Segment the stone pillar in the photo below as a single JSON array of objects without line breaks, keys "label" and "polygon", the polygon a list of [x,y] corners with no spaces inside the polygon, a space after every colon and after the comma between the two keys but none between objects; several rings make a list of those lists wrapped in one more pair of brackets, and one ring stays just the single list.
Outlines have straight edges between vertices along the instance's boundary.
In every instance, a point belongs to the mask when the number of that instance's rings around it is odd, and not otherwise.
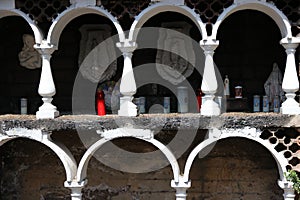
[{"label": "stone pillar", "polygon": [[294,38],[288,39],[284,38],[281,42],[282,46],[286,49],[287,56],[286,65],[282,86],[283,89],[286,94],[285,95],[287,99],[282,103],[281,112],[283,114],[300,114],[300,109],[299,104],[295,99],[296,94],[295,94],[299,89],[299,81],[297,75],[295,59],[295,52],[298,45],[298,41],[297,44]]},{"label": "stone pillar", "polygon": [[295,193],[294,189],[293,188],[293,183],[285,181],[278,181],[278,185],[284,190],[284,195],[283,193],[284,200],[294,200],[296,196]]},{"label": "stone pillar", "polygon": [[220,42],[210,39],[206,40],[204,40],[200,41],[200,45],[204,51],[205,57],[205,63],[203,76],[201,88],[202,92],[205,94],[205,98],[206,100],[202,106],[200,111],[201,115],[211,116],[216,115],[220,115],[220,108],[218,104],[214,101],[215,94],[217,90],[218,85],[217,84],[216,76],[214,67],[214,63],[213,58],[214,50],[218,47],[219,43]]},{"label": "stone pillar", "polygon": [[171,187],[175,188],[176,190],[176,200],[186,200],[187,196],[187,192],[186,194],[187,189],[191,187],[191,183],[190,181],[186,182],[183,182],[183,178],[181,177],[180,176],[179,182],[175,182],[173,179],[171,182]]},{"label": "stone pillar", "polygon": [[59,114],[56,107],[51,103],[56,92],[54,83],[52,75],[50,63],[51,55],[54,52],[55,48],[51,45],[46,44],[43,44],[39,45],[35,45],[35,47],[40,54],[41,54],[42,60],[42,69],[39,86],[38,91],[41,97],[42,95],[43,104],[39,109],[36,114],[36,118],[39,119],[54,118],[58,116]]},{"label": "stone pillar", "polygon": [[137,116],[137,106],[132,102],[133,98],[133,96],[136,92],[136,84],[134,75],[133,71],[132,60],[131,60],[133,52],[136,48],[137,44],[133,42],[130,42],[126,40],[125,42],[117,43],[117,47],[120,49],[123,54],[124,60],[123,74],[122,75],[120,87],[120,93],[124,96],[120,97],[120,110],[118,111],[118,115],[121,116]]},{"label": "stone pillar", "polygon": [[82,200],[82,190],[87,183],[87,181],[75,182],[77,181],[67,182],[67,180],[64,184],[65,187],[70,189],[71,191],[71,200]]}]

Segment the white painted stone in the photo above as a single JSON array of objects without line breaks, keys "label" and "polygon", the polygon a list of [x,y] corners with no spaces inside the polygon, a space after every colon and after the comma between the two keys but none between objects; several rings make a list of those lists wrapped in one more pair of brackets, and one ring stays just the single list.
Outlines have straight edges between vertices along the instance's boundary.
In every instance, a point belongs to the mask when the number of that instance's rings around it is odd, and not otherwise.
[{"label": "white painted stone", "polygon": [[295,38],[285,38],[281,40],[281,43],[286,50],[287,55],[286,66],[284,74],[284,76],[282,84],[282,88],[286,94],[285,93],[286,98],[287,98],[285,102],[282,103],[281,112],[283,114],[300,114],[300,107],[298,102],[296,102],[295,98],[296,94],[295,94],[299,89],[299,82],[296,69],[295,55],[296,49],[298,45],[299,44],[297,39]]},{"label": "white painted stone", "polygon": [[53,98],[52,98],[55,94],[56,92],[54,83],[52,75],[50,63],[51,55],[55,49],[54,46],[46,44],[41,44],[43,45],[35,45],[35,47],[41,55],[42,57],[42,70],[41,75],[38,92],[42,96],[43,104],[39,109],[36,114],[36,118],[39,119],[54,118],[59,116],[59,113],[54,105],[51,104]]},{"label": "white painted stone", "polygon": [[174,180],[171,181],[171,187],[175,189],[176,191],[176,195],[175,193],[176,199],[177,200],[186,200],[187,196],[187,192],[186,194],[187,189],[191,187],[191,181],[184,181],[184,180],[183,176],[179,176],[179,182],[177,182]]},{"label": "white painted stone", "polygon": [[127,128],[117,128],[119,129],[110,130],[102,132],[101,131],[97,132],[99,134],[104,138],[108,140],[110,140],[114,138],[129,137],[133,137],[142,139],[147,140],[152,139],[154,136],[153,132],[151,130],[147,129],[139,129],[131,128],[125,127]]},{"label": "white painted stone", "polygon": [[70,181],[72,182],[67,181],[64,183],[64,187],[69,188],[71,191],[71,200],[82,200],[82,190],[85,186],[87,184],[87,180],[83,180],[85,181],[76,182],[78,181]]},{"label": "white painted stone", "polygon": [[281,181],[279,179],[278,183],[279,187],[283,189],[284,191],[284,195],[283,193],[284,200],[294,200],[296,195],[295,196],[295,192],[293,188],[293,183],[286,181],[287,180]]},{"label": "white painted stone", "polygon": [[204,51],[205,57],[205,63],[201,89],[205,96],[206,101],[203,104],[200,111],[201,115],[209,116],[220,115],[221,111],[219,105],[214,101],[216,90],[217,92],[217,83],[215,71],[214,66],[213,55],[215,50],[219,44],[218,41],[217,41],[209,39],[207,40],[201,40],[200,45]]},{"label": "white painted stone", "polygon": [[118,115],[121,116],[137,116],[138,112],[137,111],[137,106],[132,102],[133,98],[133,96],[136,92],[137,89],[132,65],[132,59],[131,61],[133,51],[137,48],[137,44],[127,40],[123,43],[117,43],[117,47],[120,49],[123,54],[124,60],[124,65],[123,70],[120,87],[120,92],[124,96],[120,98],[120,110],[118,111]]}]

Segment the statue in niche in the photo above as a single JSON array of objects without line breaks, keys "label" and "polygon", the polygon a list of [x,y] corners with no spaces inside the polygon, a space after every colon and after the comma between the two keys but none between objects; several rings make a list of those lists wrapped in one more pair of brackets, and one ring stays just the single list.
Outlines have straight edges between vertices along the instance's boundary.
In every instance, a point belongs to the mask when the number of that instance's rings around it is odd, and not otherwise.
[{"label": "statue in niche", "polygon": [[[160,29],[158,43],[158,48],[156,58],[156,62],[159,65],[156,65],[156,69],[160,76],[165,79],[176,85],[180,83],[184,80],[191,75],[194,69],[193,65],[195,64],[195,56],[193,48],[192,43],[188,36],[190,31],[191,26],[185,22],[170,22],[166,23],[162,23],[162,27],[166,29]],[[165,30],[167,29],[173,29],[171,30]],[[185,34],[186,36],[182,35]]]},{"label": "statue in niche", "polygon": [[33,69],[40,68],[42,63],[40,53],[39,55],[38,51],[34,48],[35,40],[33,36],[28,34],[24,34],[23,37],[23,41],[24,45],[21,51],[18,55],[20,63],[20,65],[28,69]]},{"label": "statue in niche", "polygon": [[276,62],[273,65],[273,69],[270,75],[264,85],[265,92],[269,99],[270,104],[270,108],[271,110],[274,106],[274,100],[275,96],[278,96],[280,99],[281,101],[284,97],[284,92],[282,88],[282,78],[283,80],[282,74]]},{"label": "statue in niche", "polygon": [[117,69],[117,65],[115,47],[113,40],[110,38],[111,34],[111,30],[110,26],[106,25],[84,25],[79,29],[82,37],[80,43],[80,50],[78,62],[80,69],[79,69],[83,77],[95,83],[103,82],[111,79],[111,77],[115,75]]}]

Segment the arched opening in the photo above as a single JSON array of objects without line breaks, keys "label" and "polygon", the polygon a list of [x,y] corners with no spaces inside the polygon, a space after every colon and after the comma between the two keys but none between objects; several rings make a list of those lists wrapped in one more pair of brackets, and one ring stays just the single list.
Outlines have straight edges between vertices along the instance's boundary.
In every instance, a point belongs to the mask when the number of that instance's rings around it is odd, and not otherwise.
[{"label": "arched opening", "polygon": [[[97,86],[105,83],[109,81],[113,81],[115,82],[119,80],[122,74],[122,65],[123,59],[121,58],[115,60],[113,64],[115,65],[114,70],[110,71],[113,75],[108,79],[100,81],[97,83],[93,82],[94,79],[89,78],[93,75],[94,71],[89,71],[90,69],[84,70],[89,72],[90,75],[83,76],[81,71],[79,69],[84,60],[96,46],[110,37],[112,37],[112,42],[102,51],[109,52],[116,52],[120,54],[115,45],[118,42],[116,34],[119,34],[113,23],[106,17],[95,14],[86,14],[78,17],[69,22],[63,30],[60,36],[58,50],[54,52],[51,61],[51,65],[53,73],[53,76],[56,88],[56,94],[53,102],[58,108],[62,114],[71,113],[72,109],[72,94],[75,80],[78,75],[83,82],[82,85],[90,85],[88,86],[96,85],[94,93],[96,94]],[[92,114],[96,114],[94,109]],[[94,40],[96,44],[92,44]],[[98,74],[96,70],[94,74]]]},{"label": "arched opening", "polygon": [[226,107],[230,111],[253,111],[253,96],[258,95],[262,96],[266,94],[267,86],[265,90],[264,85],[272,71],[273,65],[276,62],[283,76],[285,68],[285,64],[286,56],[284,48],[280,44],[281,36],[280,31],[276,23],[267,15],[261,12],[252,10],[243,10],[234,13],[227,17],[222,23],[218,30],[217,38],[220,42],[219,46],[216,50],[215,58],[214,60],[223,78],[228,74],[230,81],[230,91],[231,97],[234,97],[234,87],[239,85],[243,87],[243,97],[245,97],[248,102],[247,107],[242,110],[235,110],[231,107]]},{"label": "arched opening", "polygon": [[[192,182],[192,186],[189,190],[189,198],[202,199],[208,198],[215,199],[282,199],[282,191],[277,184],[279,177],[277,165],[271,154],[259,143],[242,138],[229,138],[217,142],[208,155],[203,158],[199,159],[196,158],[190,173],[190,178]],[[206,152],[205,149],[202,151]]]},{"label": "arched opening", "polygon": [[[173,177],[173,172],[170,165],[158,170],[156,169],[160,162],[168,161],[161,151],[158,156],[145,158],[144,154],[150,153],[156,151],[160,151],[153,145],[140,139],[130,138],[125,138],[117,138],[105,144],[99,148],[89,162],[87,173],[88,184],[83,190],[83,197],[90,199],[107,199],[111,198],[120,199],[162,199],[160,198],[171,199],[174,197],[174,191],[170,186],[170,181]],[[146,173],[141,171],[146,170],[152,167],[154,170]],[[159,193],[164,190],[164,197]]]},{"label": "arched opening", "polygon": [[[188,86],[189,99],[193,99],[193,103],[190,103],[189,112],[197,112],[196,106],[195,93],[197,89],[201,87],[201,82],[204,65],[204,58],[203,51],[198,43],[202,38],[201,32],[193,20],[181,13],[173,11],[159,13],[153,16],[146,21],[138,32],[137,39],[138,48],[133,55],[133,63],[136,82],[138,89],[135,97],[146,97],[146,113],[151,112],[152,105],[159,104],[163,107],[164,97],[170,97],[170,112],[178,112],[176,93],[179,86]],[[153,82],[141,86],[141,85],[149,77]],[[140,68],[145,69],[140,71]],[[161,107],[161,112],[163,112]]]},{"label": "arched opening", "polygon": [[[21,112],[20,105],[20,98],[27,98],[27,113],[31,114],[35,113],[41,103],[41,100],[37,92],[40,78],[40,68],[31,69],[34,62],[39,59],[39,54],[33,49],[34,39],[34,34],[29,24],[22,18],[18,16],[8,16],[0,19],[0,57],[1,61],[0,76],[1,81],[0,88],[1,89],[0,102],[1,106],[0,111],[1,114],[18,114]],[[23,36],[28,35],[32,38],[31,46],[28,47],[32,50],[25,51],[30,54],[30,60],[32,55],[35,61],[31,62],[24,57],[25,61],[22,61],[25,66],[21,66],[21,62],[18,56],[24,47],[23,40],[24,42]],[[33,65],[41,67],[41,65]]]},{"label": "arched opening", "polygon": [[0,147],[1,167],[1,179],[0,194],[2,199],[49,199],[70,198],[69,190],[63,187],[63,183],[66,178],[65,171],[63,165],[56,155],[51,150],[41,143],[31,140],[23,138],[19,138],[9,141]]}]

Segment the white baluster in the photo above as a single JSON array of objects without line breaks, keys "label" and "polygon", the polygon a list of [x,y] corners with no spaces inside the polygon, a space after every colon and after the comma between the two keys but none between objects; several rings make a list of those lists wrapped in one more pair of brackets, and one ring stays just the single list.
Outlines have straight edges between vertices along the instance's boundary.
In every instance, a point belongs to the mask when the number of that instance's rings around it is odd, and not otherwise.
[{"label": "white baluster", "polygon": [[281,112],[283,114],[300,114],[300,110],[299,103],[294,99],[296,95],[295,93],[299,90],[299,83],[297,75],[295,59],[295,52],[297,47],[299,43],[296,38],[285,38],[281,40],[282,47],[283,46],[286,50],[287,56],[286,65],[282,86],[283,89],[286,94],[285,95],[287,99],[282,103]]},{"label": "white baluster", "polygon": [[38,91],[38,93],[42,96],[43,104],[39,109],[36,114],[36,118],[39,119],[54,118],[58,116],[59,116],[59,112],[58,112],[56,107],[51,103],[56,92],[54,83],[52,75],[50,63],[51,55],[54,52],[55,48],[51,45],[46,44],[43,44],[39,45],[35,45],[35,47],[40,54],[41,54],[42,60],[42,69],[39,86]]},{"label": "white baluster", "polygon": [[136,48],[137,44],[133,42],[130,42],[126,40],[126,41],[121,43],[117,43],[117,47],[120,49],[123,54],[124,60],[123,74],[122,75],[120,87],[120,92],[123,96],[124,97],[120,97],[120,110],[118,111],[118,115],[121,116],[137,116],[137,106],[132,102],[133,98],[133,96],[136,92],[136,85],[132,64],[132,60],[131,60],[133,52]]},{"label": "white baluster", "polygon": [[213,40],[209,39],[210,40],[201,40],[200,45],[204,51],[205,55],[205,63],[203,76],[201,88],[202,92],[205,94],[205,98],[206,100],[201,107],[201,115],[211,116],[216,115],[220,115],[220,108],[218,104],[214,101],[215,94],[217,90],[218,85],[217,84],[216,76],[215,72],[214,65],[213,57],[214,51],[218,46],[219,45],[218,41]]}]

